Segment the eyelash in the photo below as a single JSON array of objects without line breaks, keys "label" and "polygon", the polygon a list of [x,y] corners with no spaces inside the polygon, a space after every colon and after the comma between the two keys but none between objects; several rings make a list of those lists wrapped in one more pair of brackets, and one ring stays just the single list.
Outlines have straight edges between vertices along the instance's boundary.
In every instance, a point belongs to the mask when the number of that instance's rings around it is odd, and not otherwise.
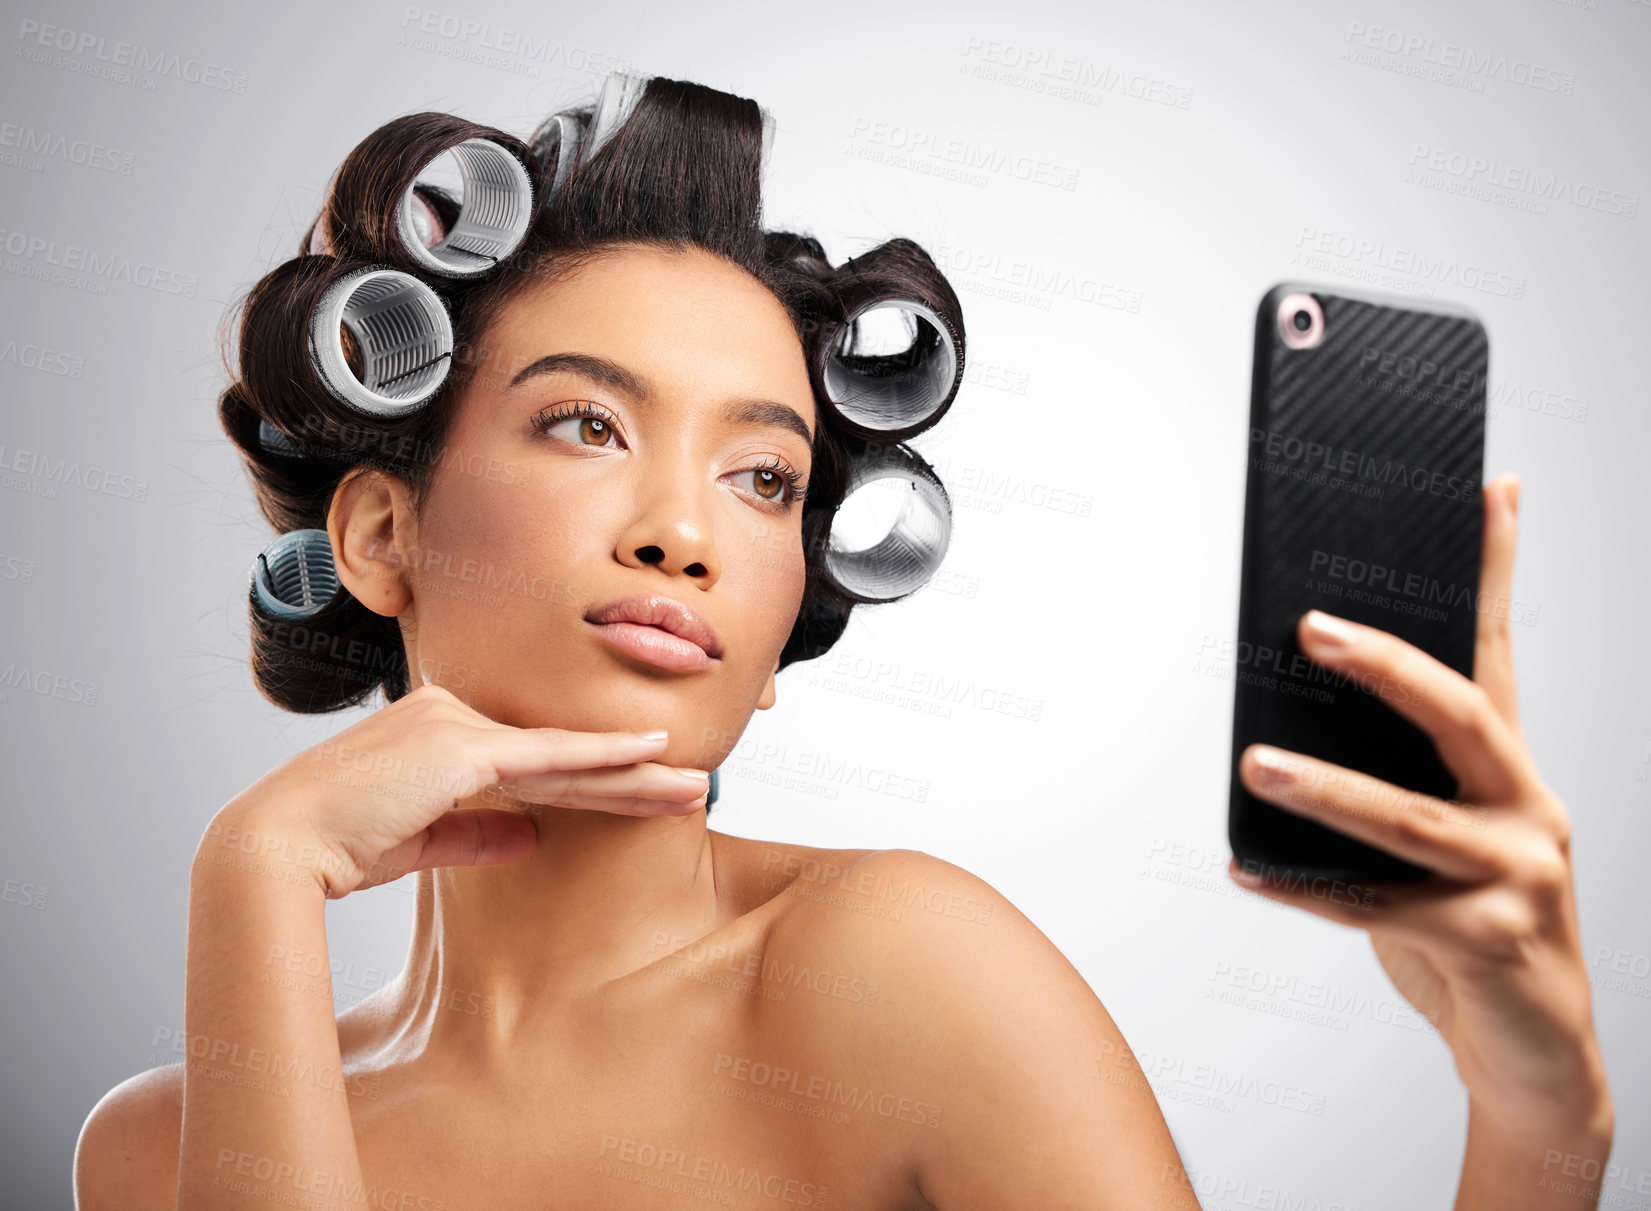
[{"label": "eyelash", "polygon": [[[587,401],[581,400],[557,409],[543,409],[532,418],[531,424],[536,431],[542,433],[562,421],[577,417],[591,418],[603,421],[617,437],[617,431],[610,416]],[[787,502],[764,500],[764,504],[781,506],[785,512],[803,503],[806,497],[807,487],[802,482],[802,474],[784,460],[774,456],[773,461],[745,469],[754,471],[769,470],[777,474],[787,485]]]}]

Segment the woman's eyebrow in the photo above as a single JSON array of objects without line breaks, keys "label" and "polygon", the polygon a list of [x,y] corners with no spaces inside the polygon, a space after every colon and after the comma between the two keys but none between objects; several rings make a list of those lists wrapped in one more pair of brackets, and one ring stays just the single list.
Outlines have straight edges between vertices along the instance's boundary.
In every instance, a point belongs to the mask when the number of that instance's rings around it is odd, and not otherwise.
[{"label": "woman's eyebrow", "polygon": [[[570,352],[545,355],[525,367],[513,377],[507,388],[512,389],[535,377],[556,372],[566,372],[576,374],[619,391],[638,403],[649,403],[655,396],[646,378],[611,360],[597,355]],[[768,400],[731,401],[724,409],[725,418],[737,424],[774,426],[793,432],[812,446],[813,436],[804,418],[789,406]]]}]

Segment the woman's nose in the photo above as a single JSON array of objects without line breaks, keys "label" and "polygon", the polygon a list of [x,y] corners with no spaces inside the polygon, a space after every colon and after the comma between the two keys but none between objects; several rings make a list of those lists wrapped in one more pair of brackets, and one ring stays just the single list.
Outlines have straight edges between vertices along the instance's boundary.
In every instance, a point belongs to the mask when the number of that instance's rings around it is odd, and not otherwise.
[{"label": "woman's nose", "polygon": [[650,476],[638,499],[636,517],[620,539],[621,559],[636,566],[653,564],[671,576],[686,575],[706,589],[716,582],[722,569],[712,534],[712,515],[716,486],[704,483],[685,468]]}]

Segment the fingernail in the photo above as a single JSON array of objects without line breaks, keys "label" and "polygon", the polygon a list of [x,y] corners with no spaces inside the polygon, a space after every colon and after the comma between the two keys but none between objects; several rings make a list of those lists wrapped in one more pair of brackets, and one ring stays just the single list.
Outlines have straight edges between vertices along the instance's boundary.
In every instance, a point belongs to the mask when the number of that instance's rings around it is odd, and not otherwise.
[{"label": "fingernail", "polygon": [[1516,474],[1513,481],[1509,496],[1509,501],[1512,512],[1517,516],[1519,502],[1520,486],[1520,480]]},{"label": "fingernail", "polygon": [[1305,616],[1308,638],[1317,647],[1327,654],[1344,652],[1352,647],[1357,637],[1353,628],[1341,620],[1315,609],[1309,610]]},{"label": "fingernail", "polygon": [[702,779],[708,780],[709,776],[708,771],[691,768],[677,767],[678,772],[689,778]]},{"label": "fingernail", "polygon": [[656,740],[668,738],[668,731],[663,729],[637,734],[643,739],[651,741]]},{"label": "fingernail", "polygon": [[1289,781],[1293,774],[1295,766],[1278,751],[1267,747],[1257,747],[1253,752],[1253,758],[1256,763],[1260,777],[1266,781],[1276,782]]}]

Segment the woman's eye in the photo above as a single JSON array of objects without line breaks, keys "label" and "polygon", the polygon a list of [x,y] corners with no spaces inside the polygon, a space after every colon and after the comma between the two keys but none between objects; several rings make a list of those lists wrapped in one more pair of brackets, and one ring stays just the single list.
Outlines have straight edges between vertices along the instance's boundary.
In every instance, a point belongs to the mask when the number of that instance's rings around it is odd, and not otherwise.
[{"label": "woman's eye", "polygon": [[747,490],[763,501],[773,502],[788,510],[794,507],[801,499],[805,491],[800,485],[801,475],[790,468],[757,467],[746,470],[735,474],[750,477]]},{"label": "woman's eye", "polygon": [[542,413],[534,418],[533,425],[536,430],[556,434],[560,439],[578,445],[599,448],[610,446],[617,435],[613,427],[606,419],[590,410],[581,407],[571,413],[559,416]]},{"label": "woman's eye", "polygon": [[785,495],[786,480],[775,471],[768,469],[754,469],[743,473],[751,475],[755,494],[766,500],[779,500]]}]

